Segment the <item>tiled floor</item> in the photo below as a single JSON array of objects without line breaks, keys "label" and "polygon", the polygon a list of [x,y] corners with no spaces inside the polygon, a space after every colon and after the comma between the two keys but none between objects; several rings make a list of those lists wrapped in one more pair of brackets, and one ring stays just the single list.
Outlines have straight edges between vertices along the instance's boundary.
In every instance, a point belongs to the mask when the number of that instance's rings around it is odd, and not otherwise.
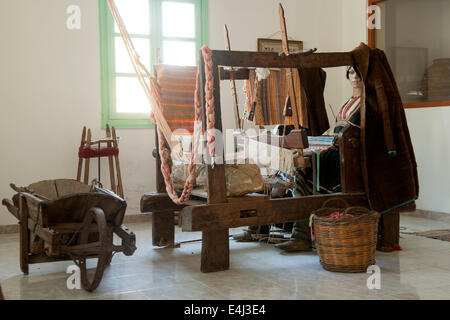
[{"label": "tiled floor", "polygon": [[[231,265],[228,271],[204,274],[200,272],[200,260],[201,242],[185,243],[178,249],[157,248],[151,246],[151,223],[129,224],[132,230],[136,232],[138,249],[133,256],[129,257],[119,254],[115,256],[110,267],[106,270],[102,282],[96,291],[90,293],[83,290],[68,290],[66,284],[68,276],[65,272],[71,262],[63,262],[32,265],[28,276],[22,275],[19,268],[19,242],[17,234],[7,235],[0,235],[0,280],[6,299],[200,299],[385,299],[450,299],[450,243],[402,233],[401,244],[403,251],[391,253],[377,252],[377,264],[381,269],[381,289],[369,290],[366,285],[369,274],[349,274],[328,272],[322,268],[316,253],[304,253],[284,254],[268,243],[237,243],[230,239]],[[442,222],[411,217],[402,216],[401,221],[402,231],[411,232],[435,229],[450,229],[450,224]],[[184,233],[177,229],[176,237],[178,241],[201,238],[201,233]],[[239,232],[234,228],[231,233]]]}]

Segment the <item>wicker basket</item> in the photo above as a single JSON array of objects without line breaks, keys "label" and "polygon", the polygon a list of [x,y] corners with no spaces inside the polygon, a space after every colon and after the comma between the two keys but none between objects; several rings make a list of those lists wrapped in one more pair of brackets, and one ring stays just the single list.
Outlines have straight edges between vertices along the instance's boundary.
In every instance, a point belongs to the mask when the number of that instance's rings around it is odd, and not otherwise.
[{"label": "wicker basket", "polygon": [[[379,213],[367,209],[363,207],[349,207],[345,201],[340,199],[330,199],[323,204],[322,208],[312,212],[313,216],[313,228],[315,236],[315,246],[318,252],[321,264],[325,270],[339,272],[366,272],[368,266],[375,264],[375,255],[377,240]],[[344,212],[353,215],[353,217],[341,218],[323,218],[337,211]],[[332,201],[338,201],[343,205],[339,207],[326,207]]]}]

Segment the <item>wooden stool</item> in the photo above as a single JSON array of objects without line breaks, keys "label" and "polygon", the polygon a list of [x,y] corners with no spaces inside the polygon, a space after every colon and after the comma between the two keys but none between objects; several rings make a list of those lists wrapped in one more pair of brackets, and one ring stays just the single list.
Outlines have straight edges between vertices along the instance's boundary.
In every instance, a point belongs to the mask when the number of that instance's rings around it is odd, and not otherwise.
[{"label": "wooden stool", "polygon": [[[85,163],[83,184],[89,184],[89,175],[90,159],[95,158],[108,157],[111,187],[111,190],[122,198],[124,198],[119,159],[118,154],[119,154],[118,141],[116,135],[115,128],[111,126],[111,130],[108,124],[106,126],[106,138],[92,141],[91,130],[87,129],[87,138],[86,135],[86,127],[83,127],[81,142],[79,149],[79,158],[77,176],[77,181],[81,181],[83,158]],[[117,186],[114,170],[114,161],[117,177]],[[106,144],[106,147],[101,147],[102,142]],[[91,147],[97,143],[98,147]]]}]

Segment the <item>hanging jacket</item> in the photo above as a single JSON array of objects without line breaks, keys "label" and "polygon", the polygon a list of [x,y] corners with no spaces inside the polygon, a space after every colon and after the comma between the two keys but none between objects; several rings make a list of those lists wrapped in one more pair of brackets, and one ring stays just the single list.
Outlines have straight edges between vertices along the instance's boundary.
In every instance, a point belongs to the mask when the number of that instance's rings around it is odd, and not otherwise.
[{"label": "hanging jacket", "polygon": [[306,98],[306,106],[308,117],[308,133],[312,136],[318,136],[323,134],[329,127],[329,123],[326,111],[324,96],[324,92],[326,80],[326,72],[320,68],[298,68],[301,84],[304,89]]},{"label": "hanging jacket", "polygon": [[372,49],[362,43],[351,52],[364,80],[365,90],[361,104],[361,166],[365,189],[371,208],[382,213],[409,203],[417,199],[419,192],[417,166],[402,102],[395,79],[384,52],[379,49]]}]

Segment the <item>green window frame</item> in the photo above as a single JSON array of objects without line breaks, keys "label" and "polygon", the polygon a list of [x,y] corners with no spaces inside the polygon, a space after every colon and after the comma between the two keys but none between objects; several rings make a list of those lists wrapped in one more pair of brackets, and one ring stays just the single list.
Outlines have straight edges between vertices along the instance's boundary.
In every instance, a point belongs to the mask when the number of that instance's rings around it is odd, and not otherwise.
[{"label": "green window frame", "polygon": [[[148,0],[150,13],[150,28],[149,35],[130,34],[131,39],[140,38],[148,39],[150,44],[150,62],[151,66],[150,71],[153,75],[153,65],[158,64],[158,58],[162,49],[164,40],[187,41],[195,41],[196,60],[198,62],[200,46],[208,44],[208,0]],[[148,114],[142,113],[120,113],[116,112],[116,94],[115,90],[116,86],[116,77],[136,77],[135,73],[116,73],[115,66],[115,39],[121,35],[115,32],[115,23],[110,11],[106,0],[98,0],[99,14],[100,48],[101,100],[102,109],[101,124],[101,128],[105,129],[107,123],[119,129],[137,129],[154,128],[154,124],[150,120]],[[163,37],[162,32],[162,2],[191,3],[195,5],[195,24],[196,38]]]}]

